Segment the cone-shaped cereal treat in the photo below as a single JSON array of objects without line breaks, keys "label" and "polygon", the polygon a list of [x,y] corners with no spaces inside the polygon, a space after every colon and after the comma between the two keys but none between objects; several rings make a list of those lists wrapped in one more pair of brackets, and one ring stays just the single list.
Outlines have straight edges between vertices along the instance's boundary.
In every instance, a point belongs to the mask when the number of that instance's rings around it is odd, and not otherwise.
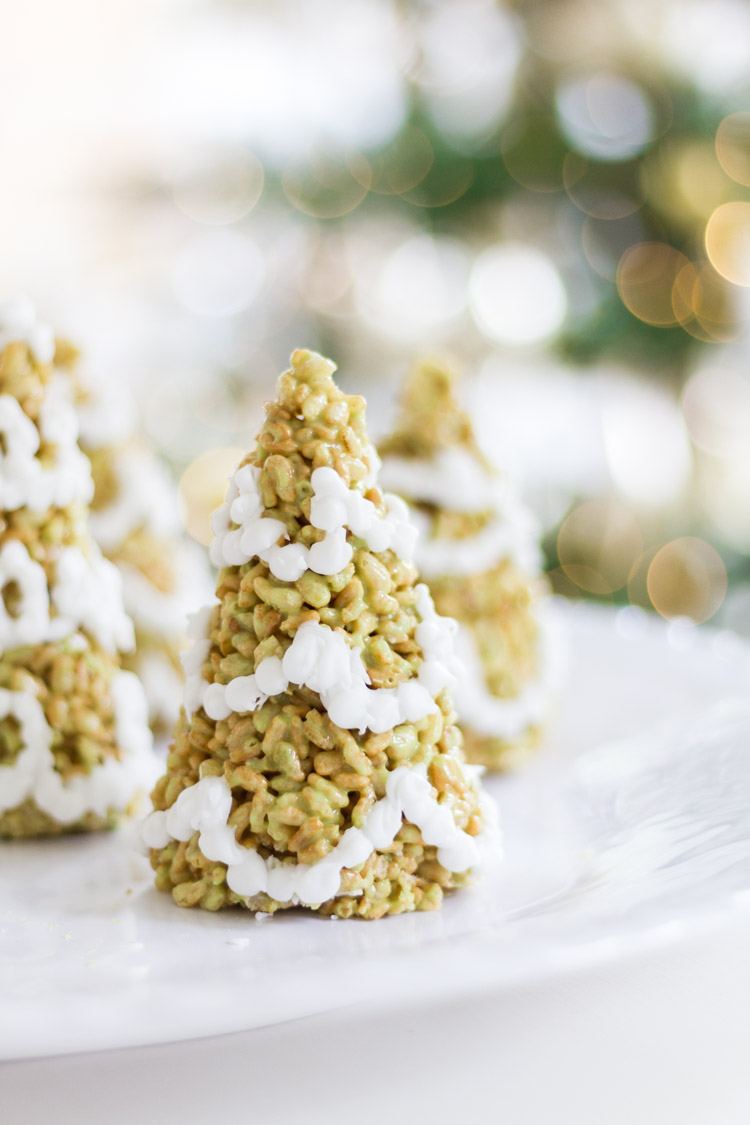
[{"label": "cone-shaped cereal treat", "polygon": [[234,472],[226,504],[214,516],[213,562],[220,567],[217,602],[194,620],[194,648],[187,654],[185,704],[167,766],[152,795],[156,810],[143,825],[159,889],[171,891],[178,904],[215,909],[233,904],[268,913],[297,904],[329,915],[371,917],[440,906],[443,891],[465,884],[477,859],[477,839],[483,826],[476,772],[466,766],[448,690],[454,624],[437,616],[426,587],[418,584],[410,558],[415,534],[403,502],[380,493],[375,480],[375,456],[367,436],[363,398],[341,394],[332,378],[334,364],[311,352],[296,351],[290,369],[278,379],[278,399],[269,405],[256,447]]},{"label": "cone-shaped cereal treat", "polygon": [[109,388],[83,371],[74,347],[57,340],[55,364],[73,378],[80,431],[80,446],[91,461],[95,489],[91,505],[90,529],[104,555],[117,566],[122,579],[125,609],[134,621],[136,648],[124,658],[124,666],[136,672],[143,683],[149,707],[149,718],[156,734],[172,730],[178,714],[182,692],[181,650],[185,647],[187,618],[210,598],[212,586],[202,549],[185,535],[180,523],[176,488],[166,467],[137,435],[136,414],[133,402],[118,383]]},{"label": "cone-shaped cereal treat", "polygon": [[470,419],[456,401],[453,373],[439,364],[426,361],[416,368],[404,389],[401,411],[394,434],[381,444],[381,483],[407,500],[421,532],[414,559],[428,584],[437,610],[459,621],[456,646],[466,672],[452,690],[469,760],[497,770],[516,763],[537,741],[549,706],[556,661],[542,597],[546,588],[539,574],[538,533],[532,515],[521,505],[509,482],[491,466],[478,448]]},{"label": "cone-shaped cereal treat", "polygon": [[0,836],[20,837],[104,828],[113,825],[152,784],[155,768],[143,691],[135,675],[120,668],[120,653],[133,645],[133,625],[123,610],[121,585],[117,570],[103,557],[87,531],[87,506],[94,491],[89,462],[77,445],[77,423],[67,380],[53,369],[54,344],[51,332],[36,322],[33,308],[22,300],[0,306],[0,681]]}]

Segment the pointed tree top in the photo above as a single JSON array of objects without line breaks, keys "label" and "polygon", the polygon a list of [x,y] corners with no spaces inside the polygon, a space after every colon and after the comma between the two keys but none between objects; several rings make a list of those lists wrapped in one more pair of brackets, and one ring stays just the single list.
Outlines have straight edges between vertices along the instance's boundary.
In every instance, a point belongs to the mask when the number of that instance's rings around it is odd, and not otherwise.
[{"label": "pointed tree top", "polygon": [[396,427],[393,433],[379,448],[383,455],[429,458],[444,449],[462,447],[481,458],[470,417],[459,403],[456,391],[459,378],[450,365],[436,358],[424,358],[417,364],[404,385]]},{"label": "pointed tree top", "polygon": [[278,377],[276,400],[267,404],[264,423],[258,436],[257,449],[243,463],[256,463],[273,476],[283,469],[279,459],[287,458],[297,480],[308,478],[316,468],[331,467],[351,486],[364,483],[370,478],[374,462],[374,452],[367,436],[365,401],[360,395],[345,395],[334,382],[335,363],[314,352],[298,349],[291,355],[291,368]]}]

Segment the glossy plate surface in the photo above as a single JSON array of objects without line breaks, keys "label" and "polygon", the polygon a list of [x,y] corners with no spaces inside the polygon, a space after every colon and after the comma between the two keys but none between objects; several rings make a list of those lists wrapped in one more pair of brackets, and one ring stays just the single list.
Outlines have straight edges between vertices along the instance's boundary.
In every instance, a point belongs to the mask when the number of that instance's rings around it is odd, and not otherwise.
[{"label": "glossy plate surface", "polygon": [[750,908],[750,648],[732,636],[662,623],[631,610],[612,611],[577,605],[560,609],[569,639],[569,673],[559,713],[542,750],[522,773],[488,782],[502,820],[506,856],[476,888],[450,897],[439,913],[398,917],[371,924],[327,920],[292,912],[261,920],[240,911],[215,914],[180,910],[152,889],[144,864],[128,847],[126,835],[0,845],[0,1057],[13,1058],[156,1043],[259,1027],[372,999],[392,1007],[478,990],[489,992],[632,954],[727,921]]}]

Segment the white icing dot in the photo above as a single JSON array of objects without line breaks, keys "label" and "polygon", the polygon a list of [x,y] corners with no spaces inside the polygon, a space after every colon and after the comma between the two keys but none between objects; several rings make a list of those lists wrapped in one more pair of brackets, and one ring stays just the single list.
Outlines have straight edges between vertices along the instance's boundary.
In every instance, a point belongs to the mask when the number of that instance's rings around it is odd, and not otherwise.
[{"label": "white icing dot", "polygon": [[[255,555],[260,555],[276,544],[279,538],[286,537],[286,530],[284,524],[276,519],[267,517],[253,520],[240,535],[240,545],[246,561]],[[234,533],[230,532],[230,536]]]},{"label": "white icing dot", "polygon": [[225,689],[223,685],[217,683],[213,683],[206,686],[203,696],[202,703],[207,715],[212,719],[219,721],[227,718],[231,713],[231,709],[226,702],[225,695]]},{"label": "white icing dot", "polygon": [[279,657],[272,656],[264,659],[259,665],[255,674],[256,684],[261,693],[268,697],[279,694],[285,691],[289,682],[284,672],[282,661]]},{"label": "white icing dot", "polygon": [[263,695],[258,686],[255,675],[234,678],[225,688],[225,701],[232,711],[238,713],[244,713],[252,711],[258,707]]},{"label": "white icing dot", "polygon": [[345,505],[341,500],[315,496],[311,502],[311,521],[314,526],[327,532],[331,532],[342,526],[346,522],[347,512]]},{"label": "white icing dot", "polygon": [[283,581],[296,582],[302,575],[308,567],[308,553],[304,545],[291,543],[283,546],[274,546],[269,552],[269,566],[273,575]]},{"label": "white icing dot", "polygon": [[311,570],[320,575],[326,575],[337,574],[347,566],[353,557],[353,549],[346,539],[346,531],[343,527],[326,534],[323,540],[312,545],[308,551],[308,565]]}]

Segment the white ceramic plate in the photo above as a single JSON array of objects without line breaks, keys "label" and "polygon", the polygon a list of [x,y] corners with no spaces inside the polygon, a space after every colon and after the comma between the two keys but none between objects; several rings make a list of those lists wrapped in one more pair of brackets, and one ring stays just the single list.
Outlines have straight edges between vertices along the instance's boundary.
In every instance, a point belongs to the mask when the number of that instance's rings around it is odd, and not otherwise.
[{"label": "white ceramic plate", "polygon": [[648,949],[750,909],[750,709],[743,702],[750,686],[750,648],[732,636],[662,623],[631,610],[615,612],[579,605],[561,610],[570,634],[570,678],[546,746],[524,772],[488,783],[501,811],[507,857],[476,888],[453,896],[434,914],[402,916],[371,924],[325,920],[292,911],[260,922],[242,911],[212,914],[177,909],[168,897],[157,894],[123,834],[39,843],[7,843],[0,845],[0,1058],[16,1058],[163,1042],[264,1026],[369,999],[395,1005],[507,986]]}]

